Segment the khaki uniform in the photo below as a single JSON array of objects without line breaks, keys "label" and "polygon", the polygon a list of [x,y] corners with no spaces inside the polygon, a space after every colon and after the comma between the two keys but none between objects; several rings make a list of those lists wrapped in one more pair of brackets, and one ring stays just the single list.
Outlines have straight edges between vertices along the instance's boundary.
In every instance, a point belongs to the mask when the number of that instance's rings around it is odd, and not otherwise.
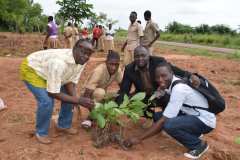
[{"label": "khaki uniform", "polygon": [[79,39],[79,32],[77,27],[74,27],[72,28],[73,32],[73,47],[75,44]]},{"label": "khaki uniform", "polygon": [[73,31],[72,27],[68,26],[64,29],[64,34],[65,40],[64,38],[65,43],[64,48],[73,48]]},{"label": "khaki uniform", "polygon": [[125,66],[132,62],[133,62],[134,58],[134,49],[138,46],[140,45],[140,37],[143,36],[143,32],[142,28],[140,24],[136,22],[133,22],[135,23],[129,25],[128,30],[127,41],[127,45],[125,50],[123,62]]},{"label": "khaki uniform", "polygon": [[[156,32],[160,31],[159,30],[158,24],[153,22],[152,20],[151,20],[147,22],[144,32],[143,43],[143,45],[149,45],[149,43],[151,43],[154,39],[156,36]],[[152,55],[153,47],[150,47],[149,50],[151,55]]]},{"label": "khaki uniform", "polygon": [[60,47],[60,43],[58,39],[59,38],[53,38],[49,37],[47,41],[47,48],[50,49],[50,48],[55,49]]},{"label": "khaki uniform", "polygon": [[107,91],[106,91],[109,85],[114,81],[115,81],[120,84],[122,80],[122,72],[120,68],[119,69],[114,75],[110,76],[109,72],[108,72],[106,64],[105,63],[97,66],[91,75],[88,79],[86,84],[85,87],[86,88],[92,90],[94,90],[93,96],[96,101],[101,101],[104,97]]},{"label": "khaki uniform", "polygon": [[99,42],[98,49],[100,50],[104,50],[105,46],[104,45],[105,35],[105,31],[106,30],[102,29],[102,34],[99,38]]}]

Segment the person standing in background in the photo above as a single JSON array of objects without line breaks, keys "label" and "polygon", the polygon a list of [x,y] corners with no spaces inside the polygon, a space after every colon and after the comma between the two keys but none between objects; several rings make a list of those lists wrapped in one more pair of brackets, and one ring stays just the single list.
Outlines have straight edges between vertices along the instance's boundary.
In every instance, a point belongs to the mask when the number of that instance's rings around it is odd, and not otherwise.
[{"label": "person standing in background", "polygon": [[106,52],[108,53],[112,51],[113,49],[114,51],[114,33],[115,35],[113,28],[112,30],[112,25],[111,22],[108,26],[108,29],[106,30],[105,43],[104,42],[105,50],[104,48],[105,52]]},{"label": "person standing in background", "polygon": [[98,44],[99,32],[100,32],[99,27],[97,24],[93,29],[92,34],[93,34],[92,41],[92,45],[96,47],[93,48],[97,49],[98,48]]},{"label": "person standing in background", "polygon": [[101,52],[104,51],[104,45],[105,31],[102,25],[99,25],[100,34],[99,37],[99,46],[98,50]]},{"label": "person standing in background", "polygon": [[75,44],[79,39],[79,32],[77,23],[75,23],[73,27],[73,44]]},{"label": "person standing in background", "polygon": [[64,48],[72,48],[73,46],[73,30],[71,22],[68,22],[68,26],[64,29],[64,34],[65,40],[64,38],[65,43]]},{"label": "person standing in background", "polygon": [[142,44],[143,46],[149,49],[151,55],[152,55],[153,49],[153,47],[152,46],[155,41],[159,39],[160,35],[160,33],[159,29],[158,24],[152,21],[151,16],[151,12],[148,10],[144,12],[144,18],[146,21],[146,25],[144,31],[143,43]]},{"label": "person standing in background", "polygon": [[44,49],[53,48],[58,48],[58,30],[57,26],[53,21],[53,16],[49,16],[48,18],[47,33],[47,34],[44,41],[43,46]]},{"label": "person standing in background", "polygon": [[[127,40],[126,41],[122,47],[121,51],[124,52],[124,57],[123,61],[124,67],[132,62],[133,62],[134,58],[134,49],[141,44],[142,39],[143,35],[143,31],[141,25],[136,21],[137,17],[137,13],[134,11],[132,12],[131,12],[129,17],[130,21],[130,24],[128,28]],[[126,50],[124,49],[126,48]],[[124,51],[125,50],[125,53]]]},{"label": "person standing in background", "polygon": [[81,38],[84,39],[88,39],[88,31],[86,27],[84,27],[84,28],[81,32]]}]

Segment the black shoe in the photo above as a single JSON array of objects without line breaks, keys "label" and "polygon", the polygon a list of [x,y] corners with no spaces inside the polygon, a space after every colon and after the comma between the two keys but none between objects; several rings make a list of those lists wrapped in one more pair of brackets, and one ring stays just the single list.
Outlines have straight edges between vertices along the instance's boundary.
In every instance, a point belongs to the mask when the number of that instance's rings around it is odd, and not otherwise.
[{"label": "black shoe", "polygon": [[184,153],[184,156],[191,159],[198,159],[199,158],[208,150],[209,146],[206,142],[202,142],[201,146],[196,149],[192,150],[187,153]]}]

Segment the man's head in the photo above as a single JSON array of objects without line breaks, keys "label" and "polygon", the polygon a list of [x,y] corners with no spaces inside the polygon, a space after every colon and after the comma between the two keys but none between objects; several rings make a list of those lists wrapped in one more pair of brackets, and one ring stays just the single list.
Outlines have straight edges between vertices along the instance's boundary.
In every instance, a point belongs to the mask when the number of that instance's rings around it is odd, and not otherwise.
[{"label": "man's head", "polygon": [[134,51],[134,61],[136,65],[140,68],[143,68],[147,66],[149,62],[149,55],[150,57],[149,51],[148,49],[142,46],[139,46],[135,48]]},{"label": "man's head", "polygon": [[73,48],[73,56],[75,60],[76,64],[80,64],[82,65],[86,63],[89,59],[93,52],[94,52],[92,44],[88,40],[82,39],[81,39],[77,41]]},{"label": "man's head", "polygon": [[49,16],[48,18],[48,22],[52,22],[53,20],[53,16]]},{"label": "man's head", "polygon": [[133,10],[130,14],[129,20],[130,18],[131,23],[134,23],[136,21],[137,17],[137,13],[134,11]]},{"label": "man's head", "polygon": [[155,80],[160,88],[163,90],[169,88],[171,84],[173,76],[173,72],[171,67],[168,62],[167,64],[165,61],[165,63],[161,63],[156,67],[155,74]]},{"label": "man's head", "polygon": [[144,18],[147,22],[148,21],[151,19],[151,11],[148,10],[144,12]]},{"label": "man's head", "polygon": [[72,23],[70,22],[68,22],[68,26],[72,26]]},{"label": "man's head", "polygon": [[99,29],[102,29],[102,25],[99,25]]},{"label": "man's head", "polygon": [[107,56],[106,63],[107,68],[110,75],[112,75],[116,73],[118,71],[120,62],[120,57],[119,53],[118,53],[114,51],[110,51]]}]

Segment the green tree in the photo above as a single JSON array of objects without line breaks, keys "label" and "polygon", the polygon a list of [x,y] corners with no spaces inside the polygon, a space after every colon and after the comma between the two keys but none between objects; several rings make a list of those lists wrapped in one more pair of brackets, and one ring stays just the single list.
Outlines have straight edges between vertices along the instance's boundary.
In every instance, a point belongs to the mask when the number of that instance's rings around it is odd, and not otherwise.
[{"label": "green tree", "polygon": [[221,34],[232,34],[234,32],[229,26],[225,25],[215,25],[211,27],[211,31],[214,33]]},{"label": "green tree", "polygon": [[181,33],[179,34],[184,33],[193,33],[193,29],[192,27],[188,25],[184,25],[175,21],[173,22],[168,24],[168,26],[166,28],[167,32],[172,33]]},{"label": "green tree", "polygon": [[113,19],[108,17],[106,13],[101,12],[100,11],[98,15],[96,14],[91,17],[89,23],[88,22],[89,28],[92,28],[95,24],[99,24],[103,25],[107,27],[110,22],[112,25],[113,25],[119,22],[117,21],[119,20],[113,20]]},{"label": "green tree", "polygon": [[82,22],[83,19],[87,18],[87,19],[94,15],[94,12],[92,11],[93,7],[93,5],[86,2],[86,0],[58,0],[57,2],[61,7],[59,11],[59,15],[61,15],[65,21],[70,20],[71,22],[75,22],[77,23]]},{"label": "green tree", "polygon": [[33,3],[33,1],[31,0],[0,0],[0,11],[1,9],[0,16],[0,26],[1,30],[23,32],[28,31],[32,32],[33,31],[42,31],[43,26],[43,22],[45,26],[47,22],[46,17],[47,16],[42,15],[42,10],[41,5],[37,3]]},{"label": "green tree", "polygon": [[201,24],[200,26],[195,27],[195,29],[196,33],[205,34],[210,34],[211,33],[211,29],[209,25],[205,24]]}]

